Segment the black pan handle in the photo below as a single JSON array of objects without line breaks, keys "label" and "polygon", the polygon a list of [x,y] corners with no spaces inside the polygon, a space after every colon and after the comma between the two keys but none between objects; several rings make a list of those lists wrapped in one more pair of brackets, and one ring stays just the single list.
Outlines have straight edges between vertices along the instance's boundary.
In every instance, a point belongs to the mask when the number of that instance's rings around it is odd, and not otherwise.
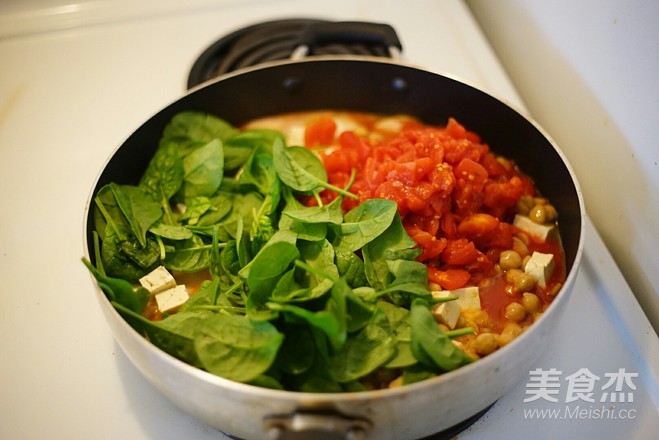
[{"label": "black pan handle", "polygon": [[313,23],[307,26],[300,36],[298,44],[291,57],[293,59],[301,59],[319,45],[333,42],[338,43],[351,43],[360,44],[380,45],[387,48],[392,58],[399,59],[402,46],[398,37],[393,27],[387,24],[370,22],[342,21],[344,22],[323,22]]}]

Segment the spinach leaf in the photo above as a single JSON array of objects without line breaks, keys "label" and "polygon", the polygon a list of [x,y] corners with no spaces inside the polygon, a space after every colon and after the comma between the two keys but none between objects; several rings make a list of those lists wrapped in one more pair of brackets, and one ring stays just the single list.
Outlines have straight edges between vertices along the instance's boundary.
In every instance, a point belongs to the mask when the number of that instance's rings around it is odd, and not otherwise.
[{"label": "spinach leaf", "polygon": [[111,186],[109,184],[102,187],[98,192],[94,198],[95,207],[94,212],[94,226],[101,240],[106,240],[106,234],[114,235],[120,240],[125,240],[130,232],[130,225],[121,211]]},{"label": "spinach leaf", "polygon": [[280,230],[288,230],[297,235],[300,240],[315,241],[326,239],[327,234],[327,225],[324,223],[313,223],[298,221],[286,214],[289,210],[298,211],[306,209],[291,193],[289,188],[285,187],[281,190],[286,203],[282,211],[278,226]]},{"label": "spinach leaf", "polygon": [[351,289],[345,289],[347,317],[346,319],[347,325],[347,330],[351,333],[361,329],[366,325],[373,316],[375,309],[376,309],[375,304],[366,302],[361,298]]},{"label": "spinach leaf", "polygon": [[175,241],[174,248],[168,251],[166,257],[163,261],[163,265],[169,269],[184,272],[195,272],[209,267],[209,252],[210,246],[205,243],[198,235],[193,235],[192,239]]},{"label": "spinach leaf", "polygon": [[221,185],[224,171],[224,159],[222,145],[219,139],[213,139],[206,144],[193,150],[183,159],[184,181],[181,189],[182,197],[186,200],[198,196],[212,196]]},{"label": "spinach leaf", "polygon": [[279,330],[284,334],[284,340],[277,355],[276,364],[281,370],[288,374],[299,375],[309,370],[314,363],[316,350],[312,334],[306,325],[284,323],[279,326]]},{"label": "spinach leaf", "polygon": [[105,239],[101,245],[101,258],[107,274],[134,282],[154,268],[160,260],[160,249],[156,241],[151,239],[147,239],[147,244],[144,248],[134,239],[129,239],[121,240],[118,236],[111,233],[107,233]]},{"label": "spinach leaf", "polygon": [[226,194],[222,193],[218,193],[209,199],[210,206],[208,210],[201,215],[196,225],[203,226],[215,225],[225,219],[232,209],[232,199]]},{"label": "spinach leaf", "polygon": [[111,277],[103,274],[97,269],[85,258],[81,259],[85,265],[92,274],[110,301],[113,301],[134,312],[140,313],[147,303],[149,299],[149,293],[145,288],[141,287],[134,288],[132,284],[124,279]]},{"label": "spinach leaf", "polygon": [[265,198],[258,212],[254,217],[249,235],[251,244],[250,253],[254,255],[271,239],[275,232],[274,222],[269,213],[273,211],[272,205],[273,201],[270,195],[265,197]]},{"label": "spinach leaf", "polygon": [[388,286],[391,281],[393,276],[390,271],[388,261],[404,257],[410,260],[414,259],[418,254],[418,250],[412,250],[417,244],[407,233],[403,226],[399,215],[396,213],[389,227],[378,237],[365,245],[362,250],[362,254],[364,259],[364,271],[369,284],[376,289],[383,289]]},{"label": "spinach leaf", "polygon": [[329,310],[311,311],[303,307],[288,304],[284,304],[273,302],[269,302],[265,305],[270,309],[277,312],[283,312],[295,318],[299,318],[312,326],[316,327],[324,332],[331,340],[340,335],[341,328],[341,324],[333,311]]},{"label": "spinach leaf", "polygon": [[178,334],[189,339],[193,339],[195,336],[195,332],[196,328],[202,320],[209,318],[215,315],[212,311],[206,310],[185,310],[181,309],[179,312],[166,316],[163,320],[158,321],[158,325],[162,328]]},{"label": "spinach leaf", "polygon": [[186,223],[189,225],[193,225],[197,224],[203,215],[212,208],[212,203],[210,198],[205,196],[197,196],[186,200],[185,209],[183,213],[178,217],[178,221],[182,223]]},{"label": "spinach leaf", "polygon": [[342,350],[329,358],[329,369],[332,376],[339,383],[351,382],[365,376],[386,363],[395,353],[394,339],[388,328],[388,323],[381,312],[374,315],[367,325],[354,336],[347,340]]},{"label": "spinach leaf", "polygon": [[153,234],[167,239],[174,240],[184,240],[192,238],[193,232],[189,229],[183,226],[179,225],[172,225],[164,223],[160,221],[154,224],[149,230]]},{"label": "spinach leaf", "polygon": [[341,205],[342,197],[338,197],[327,205],[307,207],[300,209],[290,209],[283,212],[283,215],[287,216],[296,221],[302,223],[316,224],[321,223],[341,224],[343,221],[343,214]]},{"label": "spinach leaf", "polygon": [[224,144],[225,158],[225,168],[228,170],[235,170],[244,165],[245,169],[249,169],[250,165],[245,165],[251,156],[260,155],[272,157],[273,147],[274,142],[280,141],[284,141],[283,135],[277,131],[266,129],[247,129],[239,132],[235,135],[225,140]]},{"label": "spinach leaf", "polygon": [[284,338],[282,334],[278,332],[275,326],[266,321],[254,321],[245,316],[216,314],[211,317],[199,322],[195,331],[194,346],[202,366],[211,373],[223,377],[240,382],[247,382],[255,379],[266,372],[274,361]]},{"label": "spinach leaf", "polygon": [[274,234],[270,239],[261,249],[254,258],[245,265],[241,265],[241,269],[239,270],[238,275],[246,279],[248,278],[252,267],[259,256],[265,252],[269,252],[267,248],[278,243],[287,243],[295,247],[297,240],[297,235],[291,231],[285,230],[277,230]]},{"label": "spinach leaf", "polygon": [[270,211],[266,214],[272,214],[278,206],[281,198],[281,184],[274,168],[274,162],[271,154],[254,154],[249,159],[239,174],[238,181],[240,185],[252,185],[262,194],[267,197],[268,195],[272,199]]},{"label": "spinach leaf", "polygon": [[176,329],[170,329],[156,321],[150,321],[137,312],[131,310],[116,302],[111,302],[115,308],[129,324],[137,331],[146,335],[151,343],[167,353],[193,366],[201,368],[202,366],[196,352],[193,339],[188,336],[186,329],[182,334]]},{"label": "spinach leaf", "polygon": [[397,212],[397,206],[395,202],[389,200],[379,199],[369,199],[362,203],[345,214],[343,223],[339,225],[330,225],[337,237],[334,247],[343,248],[353,252],[360,249],[380,235],[389,228]]},{"label": "spinach leaf", "polygon": [[185,111],[176,114],[167,125],[164,130],[161,139],[161,145],[171,142],[178,147],[181,157],[187,156],[194,149],[209,142],[214,139],[218,139],[222,141],[231,137],[238,133],[237,129],[223,120],[215,116],[201,112]]},{"label": "spinach leaf", "polygon": [[361,287],[367,285],[367,280],[365,274],[363,260],[353,252],[343,249],[335,249],[336,265],[339,275],[345,278],[348,284],[353,287]]},{"label": "spinach leaf", "polygon": [[154,224],[162,215],[162,211],[159,204],[155,202],[148,194],[139,187],[127,185],[118,185],[110,182],[110,186],[120,209],[128,223],[133,234],[142,247],[146,246],[146,233],[150,226]]},{"label": "spinach leaf", "polygon": [[316,242],[300,241],[298,247],[301,257],[308,266],[316,270],[306,272],[309,281],[309,285],[314,286],[328,278],[334,280],[339,279],[339,273],[334,262],[335,253],[331,244],[326,240],[314,241]]},{"label": "spinach leaf", "polygon": [[428,304],[425,300],[418,298],[412,302],[410,313],[411,339],[411,348],[412,352],[417,359],[428,367],[438,369],[442,371],[450,371],[469,363],[474,360],[463,351],[455,346],[450,339],[438,326],[433,317]]},{"label": "spinach leaf", "polygon": [[329,189],[345,196],[356,199],[359,198],[354,194],[328,183],[328,178],[327,173],[320,159],[311,151],[303,147],[294,146],[289,148],[282,142],[275,142],[273,145],[273,156],[275,169],[282,182],[294,190],[301,192],[318,192],[323,189]]},{"label": "spinach leaf", "polygon": [[183,183],[184,170],[183,169],[183,163],[180,157],[176,144],[170,142],[166,142],[161,144],[148,166],[139,183],[139,187],[144,189],[148,193],[159,203],[163,210],[167,223],[172,224],[174,223],[169,205],[169,201],[180,189]]},{"label": "spinach leaf", "polygon": [[385,301],[378,301],[379,306],[386,316],[393,333],[395,339],[396,349],[396,354],[393,358],[389,360],[385,367],[390,368],[401,368],[408,367],[417,363],[417,359],[413,355],[410,344],[411,342],[411,327],[409,321],[409,317],[410,313],[408,309],[394,305]]},{"label": "spinach leaf", "polygon": [[246,279],[250,293],[247,302],[247,311],[249,316],[253,318],[266,319],[271,319],[274,315],[265,307],[279,279],[287,272],[291,265],[299,256],[299,251],[294,245],[287,242],[282,241],[270,245],[263,248],[255,257],[250,264],[252,264]]}]

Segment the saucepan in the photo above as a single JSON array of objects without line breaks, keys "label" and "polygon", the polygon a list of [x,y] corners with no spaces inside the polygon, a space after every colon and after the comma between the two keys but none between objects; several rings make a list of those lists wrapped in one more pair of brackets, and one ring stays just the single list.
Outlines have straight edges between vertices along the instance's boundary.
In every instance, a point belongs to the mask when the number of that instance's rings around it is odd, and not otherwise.
[{"label": "saucepan", "polygon": [[186,364],[160,350],[139,334],[118,314],[97,285],[96,292],[103,313],[119,345],[144,378],[185,412],[234,437],[247,439],[278,438],[416,439],[449,429],[486,409],[525,377],[551,341],[572,293],[582,253],[585,215],[582,197],[576,178],[563,153],[542,128],[530,118],[493,95],[450,74],[432,71],[397,59],[363,56],[310,56],[299,59],[270,62],[230,73],[200,85],[155,114],[138,128],[117,148],[103,167],[91,192],[85,216],[85,255],[93,261],[91,201],[99,189],[109,182],[136,183],[156,150],[163,129],[176,113],[191,110],[212,113],[238,126],[256,118],[287,112],[338,109],[386,114],[409,114],[431,124],[444,124],[451,116],[480,135],[495,152],[515,160],[560,212],[559,228],[565,252],[566,280],[560,292],[542,317],[513,342],[483,359],[434,378],[399,388],[349,393],[308,393],[273,390],[227,380]]}]

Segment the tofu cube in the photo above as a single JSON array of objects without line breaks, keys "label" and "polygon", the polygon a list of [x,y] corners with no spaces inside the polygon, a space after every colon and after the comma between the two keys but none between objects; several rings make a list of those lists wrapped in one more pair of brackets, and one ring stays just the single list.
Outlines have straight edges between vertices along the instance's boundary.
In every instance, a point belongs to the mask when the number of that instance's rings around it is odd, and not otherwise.
[{"label": "tofu cube", "polygon": [[434,305],[432,309],[433,316],[437,322],[444,324],[453,330],[463,309],[481,309],[480,299],[478,287],[470,286],[449,291],[431,291],[433,297],[438,298],[457,297],[457,299],[444,302]]},{"label": "tofu cube", "polygon": [[554,237],[557,233],[557,229],[555,225],[551,224],[539,224],[534,222],[527,216],[516,214],[513,223],[514,226],[527,233],[540,242],[544,242],[548,239]]},{"label": "tofu cube", "polygon": [[172,311],[176,309],[186,302],[189,298],[189,295],[185,286],[186,285],[176,285],[176,286],[156,294],[155,297],[159,310],[164,313]]},{"label": "tofu cube", "polygon": [[526,264],[524,269],[527,274],[531,275],[539,286],[544,288],[547,286],[547,282],[552,275],[555,268],[555,264],[553,255],[539,252],[534,252]]},{"label": "tofu cube", "polygon": [[176,286],[176,282],[174,278],[167,270],[164,266],[160,266],[151,272],[143,277],[139,279],[140,284],[152,294],[155,294],[172,288]]},{"label": "tofu cube", "polygon": [[460,305],[457,302],[457,300],[448,301],[434,305],[432,309],[432,313],[436,321],[443,324],[447,326],[451,329],[454,329],[460,315],[461,309]]},{"label": "tofu cube", "polygon": [[472,286],[466,287],[449,291],[433,291],[432,293],[433,297],[438,298],[453,296],[457,296],[457,298],[454,302],[458,303],[462,309],[481,309],[479,291],[478,287]]},{"label": "tofu cube", "polygon": [[462,288],[450,291],[451,295],[458,296],[457,302],[459,303],[462,309],[481,309],[481,305],[480,300],[479,291],[478,287],[472,286]]}]

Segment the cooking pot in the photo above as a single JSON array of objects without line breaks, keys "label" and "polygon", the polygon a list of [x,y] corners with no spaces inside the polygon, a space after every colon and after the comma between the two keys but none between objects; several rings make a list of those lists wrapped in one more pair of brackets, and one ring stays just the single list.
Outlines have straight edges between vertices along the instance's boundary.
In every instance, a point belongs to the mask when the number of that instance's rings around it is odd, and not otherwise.
[{"label": "cooking pot", "polygon": [[576,278],[583,247],[584,213],[582,195],[574,175],[562,152],[537,124],[494,96],[450,75],[433,72],[399,60],[360,56],[312,56],[303,59],[270,62],[228,74],[197,87],[150,118],[119,146],[103,168],[92,191],[85,213],[85,256],[93,261],[91,200],[100,188],[111,181],[135,185],[155,152],[164,127],[177,112],[192,110],[212,113],[238,126],[252,119],[284,112],[336,109],[392,114],[403,113],[415,116],[427,123],[444,125],[450,116],[478,135],[498,154],[514,159],[534,180],[541,193],[552,202],[560,214],[559,228],[565,251],[567,278],[562,289],[543,316],[516,340],[483,359],[437,377],[400,388],[336,394],[306,393],[267,389],[227,380],[186,364],[158,349],[129,326],[111,305],[98,285],[96,292],[103,313],[117,341],[130,360],[148,381],[182,410],[232,436],[246,439],[283,438],[406,439],[420,438],[449,429],[487,408],[527,375],[549,342],[569,299]]}]

